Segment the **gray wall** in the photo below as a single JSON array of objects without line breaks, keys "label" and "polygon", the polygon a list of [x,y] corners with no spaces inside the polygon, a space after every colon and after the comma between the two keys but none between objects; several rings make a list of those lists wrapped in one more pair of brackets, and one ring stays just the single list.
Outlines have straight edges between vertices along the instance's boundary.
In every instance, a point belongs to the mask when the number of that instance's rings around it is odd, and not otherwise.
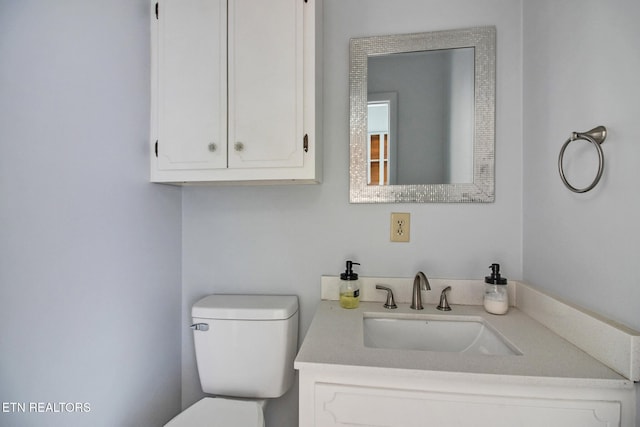
[{"label": "gray wall", "polygon": [[0,0],[0,193],[2,200],[0,223],[0,402],[43,403],[60,402],[89,403],[90,413],[0,413],[0,425],[16,427],[65,426],[160,426],[180,409],[180,326],[181,190],[148,183],[149,61],[149,8],[147,0],[112,0],[107,2],[14,0]]},{"label": "gray wall", "polygon": [[[604,3],[597,0],[537,1],[534,7],[525,2],[524,41],[524,160],[524,279],[640,330],[640,276],[637,265],[640,255],[638,240],[640,233],[640,198],[637,187],[640,182],[640,120],[640,88],[637,75],[640,64],[637,42],[640,38],[640,27],[634,23],[640,15],[640,2],[617,0]],[[574,194],[564,187],[557,171],[557,159],[560,148],[572,131],[584,131],[601,124],[607,126],[610,133],[602,146],[605,157],[605,172],[598,186],[588,194]],[[585,186],[592,181],[597,169],[595,149],[585,142],[572,142],[565,155],[567,174],[576,186]],[[573,25],[565,25],[571,17]],[[592,27],[598,21],[597,31]]]},{"label": "gray wall", "polygon": [[[190,306],[200,297],[213,292],[256,292],[297,294],[301,303],[301,337],[306,332],[320,298],[320,275],[341,273],[346,259],[362,262],[359,273],[371,276],[411,276],[421,269],[430,277],[477,278],[487,275],[490,262],[501,262],[506,278],[521,278],[521,116],[521,4],[510,0],[395,0],[327,0],[324,4],[324,119],[324,183],[318,186],[268,187],[187,187],[183,192],[183,404],[188,405],[202,396],[196,370],[191,332],[185,326],[189,324]],[[462,205],[456,204],[353,205],[348,202],[349,170],[349,100],[348,96],[349,38],[368,35],[461,28],[481,25],[497,25],[498,35],[497,141],[496,203]],[[271,426],[292,427],[297,425],[297,394],[295,389],[283,398],[273,402],[266,414]],[[389,243],[390,212],[411,212],[411,243]]]},{"label": "gray wall", "polygon": [[[640,273],[638,267],[640,256],[640,197],[637,190],[640,180],[640,118],[638,72],[640,66],[639,39],[640,3],[635,0],[616,0],[604,2],[596,0],[545,0],[524,3],[524,248],[524,279],[533,284],[634,328],[640,329]],[[606,125],[610,134],[602,146],[605,156],[605,173],[599,185],[591,192],[580,195],[572,193],[563,186],[557,171],[557,158],[560,148],[572,131],[585,131],[597,125]],[[574,142],[566,152],[566,170],[575,186],[584,187],[592,181],[597,169],[595,150],[586,143]]]}]

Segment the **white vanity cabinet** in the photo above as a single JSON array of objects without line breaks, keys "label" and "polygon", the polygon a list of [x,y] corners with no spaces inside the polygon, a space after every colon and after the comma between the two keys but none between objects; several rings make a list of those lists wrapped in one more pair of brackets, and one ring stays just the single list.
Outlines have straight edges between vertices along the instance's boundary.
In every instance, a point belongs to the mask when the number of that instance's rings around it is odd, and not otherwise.
[{"label": "white vanity cabinet", "polygon": [[360,373],[353,375],[344,369],[325,369],[300,369],[300,427],[342,427],[355,425],[374,427],[423,427],[427,426],[450,427],[472,426],[481,427],[609,427],[614,426],[631,427],[633,415],[630,409],[634,403],[629,397],[629,392],[613,388],[590,387],[584,383],[573,386],[551,386],[532,383],[524,385],[506,381],[502,378],[488,379],[473,375],[425,376],[418,372],[397,372],[379,373],[355,369]]},{"label": "white vanity cabinet", "polygon": [[318,149],[319,107],[319,88],[317,35],[320,13],[318,0],[160,0],[152,2],[151,33],[152,60],[151,181],[173,183],[206,182],[319,182],[321,154]]},{"label": "white vanity cabinet", "polygon": [[[497,316],[485,312],[482,305],[463,305],[462,301],[481,301],[483,281],[457,281],[432,279],[432,289],[444,289],[444,285],[452,286],[456,300],[449,312],[436,310],[438,295],[428,293],[423,301],[426,307],[418,313],[410,308],[412,277],[403,282],[399,279],[361,277],[361,301],[358,308],[347,310],[341,308],[337,299],[338,277],[323,279],[323,296],[333,299],[320,302],[294,363],[299,373],[299,427],[338,427],[357,426],[380,427],[514,427],[632,427],[636,426],[635,360],[624,357],[636,354],[638,333],[594,318],[586,319],[584,312],[570,312],[559,302],[546,301],[543,295],[521,285],[512,290],[519,296],[518,303],[548,317],[561,312],[563,322],[572,324],[578,319],[588,333],[616,349],[614,365],[628,376],[620,374],[535,320],[517,307],[511,307],[507,315]],[[479,319],[513,348],[519,350],[514,354],[493,354],[489,351],[430,351],[398,347],[396,341],[390,347],[370,346],[365,341],[365,318],[422,320],[427,324],[440,320],[459,321]],[[390,284],[396,291],[397,309],[390,310],[383,308],[384,296],[374,288],[376,283]],[[415,329],[407,329],[404,334],[417,333]],[[449,329],[448,340],[454,339]],[[379,298],[373,303],[369,298]]]}]

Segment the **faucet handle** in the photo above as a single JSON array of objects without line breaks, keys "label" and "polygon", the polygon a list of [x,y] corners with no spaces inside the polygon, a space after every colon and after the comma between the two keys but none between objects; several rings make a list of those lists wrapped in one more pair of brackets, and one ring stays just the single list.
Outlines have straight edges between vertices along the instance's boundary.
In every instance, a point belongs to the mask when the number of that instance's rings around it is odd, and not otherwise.
[{"label": "faucet handle", "polygon": [[387,299],[383,307],[389,309],[396,309],[397,307],[396,303],[395,302],[392,289],[388,287],[377,284],[376,285],[376,289],[383,290],[387,291]]},{"label": "faucet handle", "polygon": [[438,310],[445,311],[451,311],[451,307],[449,305],[446,294],[447,291],[451,290],[451,286],[448,286],[442,290],[440,298],[440,302],[438,306],[437,307]]}]

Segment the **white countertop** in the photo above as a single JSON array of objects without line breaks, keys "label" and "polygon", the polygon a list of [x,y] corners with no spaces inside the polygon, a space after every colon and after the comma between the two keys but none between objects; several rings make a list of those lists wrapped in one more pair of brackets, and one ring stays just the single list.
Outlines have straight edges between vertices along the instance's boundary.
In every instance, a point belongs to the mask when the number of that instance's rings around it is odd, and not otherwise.
[{"label": "white countertop", "polygon": [[[512,306],[507,314],[499,316],[486,313],[481,305],[458,305],[450,300],[453,310],[449,312],[443,312],[436,309],[434,304],[425,304],[425,309],[420,311],[411,310],[408,303],[398,303],[398,308],[394,310],[384,309],[381,302],[361,302],[357,309],[342,309],[336,300],[321,301],[295,361],[295,369],[332,367],[337,368],[385,370],[386,375],[393,371],[399,374],[411,371],[412,375],[427,376],[445,374],[451,375],[482,376],[490,375],[495,379],[512,382],[542,383],[552,385],[581,385],[593,387],[633,388],[633,383],[550,330],[517,308]],[[470,316],[481,317],[523,353],[522,355],[476,355],[460,353],[372,348],[364,347],[363,316],[390,313],[394,316]]]}]

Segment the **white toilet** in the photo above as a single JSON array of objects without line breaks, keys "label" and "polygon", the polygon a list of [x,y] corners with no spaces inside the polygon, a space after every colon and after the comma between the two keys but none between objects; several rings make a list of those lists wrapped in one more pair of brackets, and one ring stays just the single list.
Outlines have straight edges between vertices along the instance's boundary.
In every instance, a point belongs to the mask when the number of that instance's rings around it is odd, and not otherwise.
[{"label": "white toilet", "polygon": [[193,304],[192,311],[196,359],[202,390],[217,397],[203,398],[172,419],[165,427],[264,427],[263,409],[267,399],[281,397],[290,387],[294,378],[293,362],[297,347],[298,323],[298,301],[296,296],[252,295],[210,295]]}]

